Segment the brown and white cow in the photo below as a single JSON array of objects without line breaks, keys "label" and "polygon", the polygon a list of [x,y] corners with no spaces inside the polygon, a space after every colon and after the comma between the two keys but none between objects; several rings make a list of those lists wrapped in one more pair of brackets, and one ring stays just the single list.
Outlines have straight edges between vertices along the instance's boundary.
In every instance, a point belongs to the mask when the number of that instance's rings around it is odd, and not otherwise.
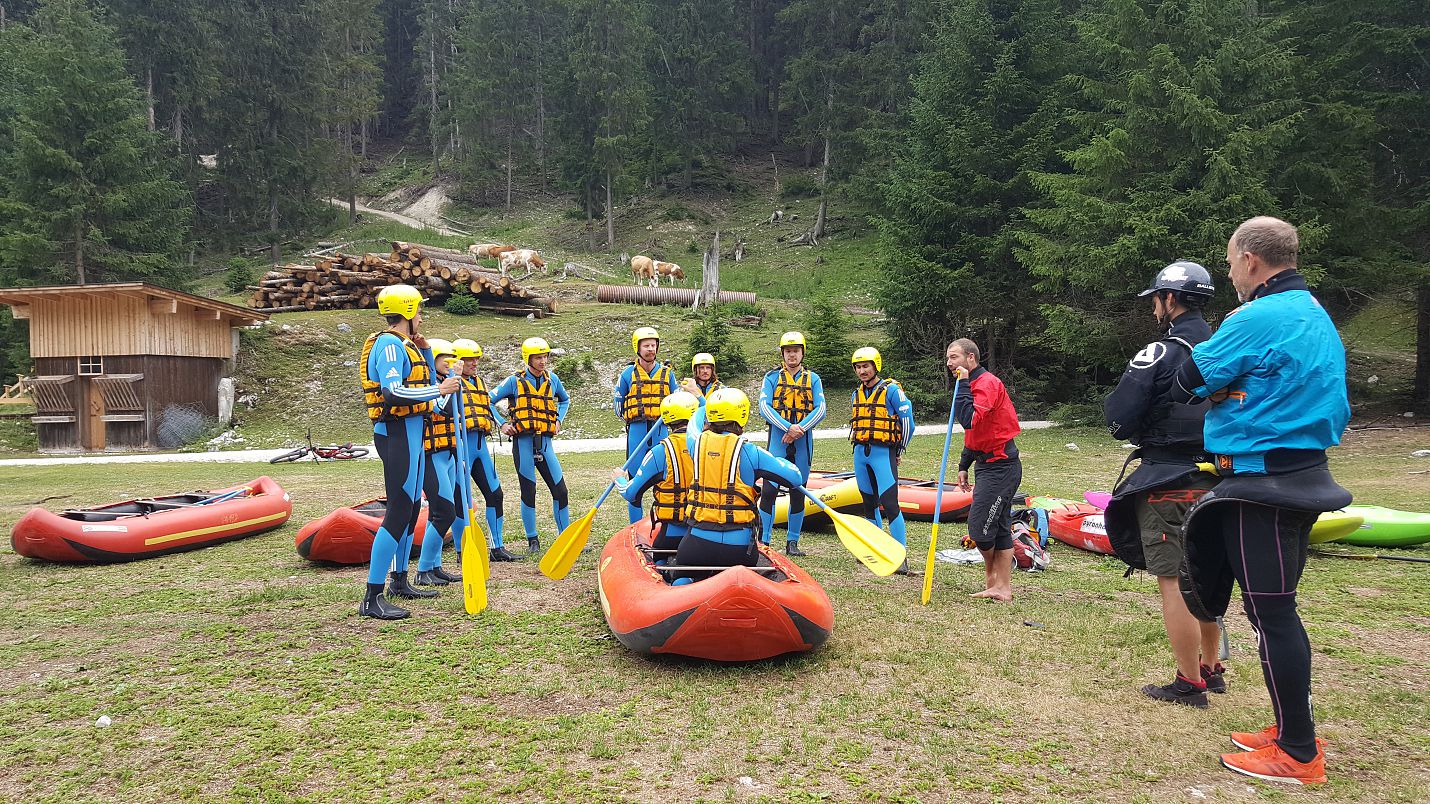
[{"label": "brown and white cow", "polygon": [[677,279],[682,281],[686,278],[683,269],[677,264],[669,262],[655,261],[653,264],[657,286],[661,277],[669,278],[672,285]]},{"label": "brown and white cow", "polygon": [[500,271],[503,276],[507,276],[513,268],[524,267],[529,275],[536,270],[545,270],[546,262],[535,249],[516,249],[500,255]]},{"label": "brown and white cow", "polygon": [[654,266],[655,261],[648,256],[638,255],[631,258],[631,267],[634,278],[637,284],[648,283],[655,287],[657,281]]},{"label": "brown and white cow", "polygon": [[498,258],[503,254],[511,251],[515,251],[517,247],[512,245],[487,243],[485,244],[474,244],[469,246],[467,250],[473,257],[480,258]]}]

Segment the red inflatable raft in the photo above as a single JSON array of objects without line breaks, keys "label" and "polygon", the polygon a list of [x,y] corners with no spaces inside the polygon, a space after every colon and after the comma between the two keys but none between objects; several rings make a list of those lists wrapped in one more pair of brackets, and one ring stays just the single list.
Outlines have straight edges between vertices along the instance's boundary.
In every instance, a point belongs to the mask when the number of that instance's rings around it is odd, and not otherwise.
[{"label": "red inflatable raft", "polygon": [[761,547],[761,568],[729,567],[706,579],[682,586],[672,586],[655,566],[649,546],[649,519],[618,531],[606,544],[598,563],[598,595],[608,623],[616,638],[626,647],[645,654],[666,653],[720,661],[752,661],[816,648],[825,642],[833,629],[833,610],[829,598],[816,581],[786,557]]},{"label": "red inflatable raft", "polygon": [[[295,537],[297,551],[303,558],[317,562],[327,562],[346,565],[365,564],[370,560],[372,543],[387,509],[386,497],[381,497],[351,506],[338,509],[303,526]],[[417,556],[424,537],[427,523],[427,510],[425,504],[420,511],[414,531],[414,540],[411,557]]]},{"label": "red inflatable raft", "polygon": [[1048,511],[1050,535],[1057,540],[1074,547],[1096,553],[1108,555],[1115,555],[1106,532],[1103,510],[1088,503],[1047,497],[1031,497],[1026,500],[1029,507],[1044,509]]},{"label": "red inflatable raft", "polygon": [[288,494],[271,478],[264,476],[246,484],[212,491],[178,494],[55,513],[39,508],[31,509],[12,529],[12,544],[16,552],[27,557],[66,562],[113,563],[143,559],[189,550],[267,531],[286,523],[293,508]]},{"label": "red inflatable raft", "polygon": [[[906,519],[932,522],[938,495],[938,480],[924,480],[899,476],[899,505]],[[963,491],[954,483],[945,481],[944,485],[941,506],[940,522],[948,522],[966,519],[972,502],[972,493]],[[853,471],[831,472],[814,470],[811,474],[807,487],[814,491],[854,477]]]}]

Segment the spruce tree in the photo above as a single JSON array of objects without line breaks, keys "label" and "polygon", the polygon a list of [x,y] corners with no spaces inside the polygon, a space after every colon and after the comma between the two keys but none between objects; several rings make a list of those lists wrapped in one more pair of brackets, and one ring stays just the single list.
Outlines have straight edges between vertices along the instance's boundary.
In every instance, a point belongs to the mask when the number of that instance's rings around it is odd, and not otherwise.
[{"label": "spruce tree", "polygon": [[139,90],[126,70],[115,32],[85,0],[45,0],[29,20],[33,34],[17,56],[20,94],[14,101],[15,113],[7,128],[13,143],[0,166],[0,283],[91,282],[141,278],[168,283],[182,282],[185,274],[178,257],[184,248],[191,216],[191,199],[175,179],[175,162],[159,136],[149,131]]}]

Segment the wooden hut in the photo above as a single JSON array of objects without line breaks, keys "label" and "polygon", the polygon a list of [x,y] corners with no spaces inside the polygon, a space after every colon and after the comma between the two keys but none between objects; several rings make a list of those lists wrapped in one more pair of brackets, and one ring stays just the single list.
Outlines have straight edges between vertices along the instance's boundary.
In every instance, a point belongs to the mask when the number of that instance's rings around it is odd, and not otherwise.
[{"label": "wooden hut", "polygon": [[143,450],[158,447],[160,428],[165,413],[182,409],[218,418],[220,380],[231,373],[238,340],[237,328],[264,322],[269,316],[249,309],[143,283],[124,283],[0,289],[0,303],[12,306],[14,318],[29,321],[30,352],[35,373],[23,383],[37,410],[34,416],[41,451]]}]

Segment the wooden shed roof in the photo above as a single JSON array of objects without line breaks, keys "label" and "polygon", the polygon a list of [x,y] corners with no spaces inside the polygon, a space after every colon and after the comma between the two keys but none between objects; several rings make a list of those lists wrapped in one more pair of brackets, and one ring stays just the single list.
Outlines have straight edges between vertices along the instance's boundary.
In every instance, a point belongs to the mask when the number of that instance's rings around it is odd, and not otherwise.
[{"label": "wooden shed roof", "polygon": [[0,288],[0,303],[20,308],[39,300],[52,300],[59,301],[69,298],[127,297],[153,303],[180,303],[202,310],[212,311],[215,319],[230,318],[232,326],[248,326],[268,320],[268,315],[254,310],[170,289],[139,282],[121,283],[73,285],[15,288]]}]

